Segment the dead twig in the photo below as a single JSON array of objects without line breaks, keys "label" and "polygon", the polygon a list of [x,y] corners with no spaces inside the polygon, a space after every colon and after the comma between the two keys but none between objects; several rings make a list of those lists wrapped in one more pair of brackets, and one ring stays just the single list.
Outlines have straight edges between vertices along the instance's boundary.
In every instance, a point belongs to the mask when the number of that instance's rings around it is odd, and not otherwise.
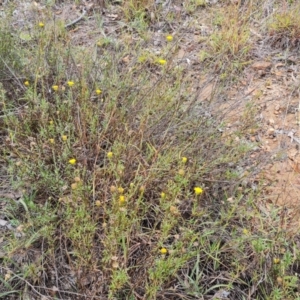
[{"label": "dead twig", "polygon": [[83,10],[83,12],[78,18],[66,25],[65,24],[65,28],[66,28],[70,27],[74,25],[83,19],[87,12],[86,10]]}]

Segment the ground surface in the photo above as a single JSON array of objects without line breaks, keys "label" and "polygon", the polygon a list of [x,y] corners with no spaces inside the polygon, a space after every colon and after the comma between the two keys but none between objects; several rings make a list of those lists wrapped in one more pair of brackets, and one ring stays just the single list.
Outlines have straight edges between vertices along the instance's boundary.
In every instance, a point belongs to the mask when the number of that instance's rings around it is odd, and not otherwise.
[{"label": "ground surface", "polygon": [[[192,96],[198,90],[196,101],[216,101],[209,107],[212,111],[221,104],[228,123],[224,133],[238,130],[241,124],[244,111],[249,104],[255,106],[255,112],[252,117],[256,120],[259,127],[249,134],[246,138],[253,142],[259,142],[259,153],[253,156],[254,160],[263,153],[271,154],[265,167],[260,176],[268,181],[263,197],[264,201],[283,206],[295,206],[296,212],[299,201],[299,147],[300,143],[299,120],[299,85],[300,81],[299,68],[300,60],[295,49],[288,52],[286,48],[272,47],[271,42],[263,38],[258,29],[251,29],[252,48],[248,66],[244,69],[236,83],[231,87],[222,92],[221,100],[214,90],[218,79],[212,74],[208,74],[205,70],[199,69],[199,54],[204,47],[203,42],[212,33],[214,29],[211,23],[212,13],[225,4],[216,1],[209,3],[210,14],[200,7],[187,15],[188,3],[172,2],[165,2],[164,15],[168,17],[172,12],[178,19],[171,21],[155,20],[155,7],[150,2],[145,18],[154,18],[149,29],[151,33],[146,44],[148,50],[155,53],[160,53],[162,46],[165,42],[165,31],[173,35],[179,45],[178,51],[173,58],[178,64],[187,66],[186,76],[194,82],[194,88],[191,92]],[[20,3],[14,11],[14,21],[13,26],[17,29],[25,32],[34,24],[40,20],[49,20],[49,22],[61,22],[66,25],[79,18],[86,10],[86,14],[70,31],[71,44],[80,47],[88,48],[97,43],[99,39],[108,37],[122,43],[122,39],[144,40],[139,34],[132,29],[124,35],[122,28],[126,28],[126,20],[122,19],[122,6],[105,5],[100,1],[89,1],[76,4],[65,2],[59,3],[52,7],[51,14],[43,3],[25,2]],[[129,53],[123,57],[124,64],[129,64],[134,57]],[[96,11],[100,16],[94,15]]]},{"label": "ground surface", "polygon": [[[148,1],[134,11],[127,2],[81,1],[59,1],[55,3],[20,1],[17,6],[2,0],[0,11],[4,18],[12,8],[11,25],[14,33],[25,44],[34,41],[33,32],[38,22],[43,22],[46,29],[56,26],[67,31],[66,38],[69,45],[75,49],[78,56],[95,58],[107,49],[117,57],[122,53],[118,68],[132,71],[138,59],[135,51],[139,51],[139,58],[147,59],[153,54],[158,57],[165,55],[174,66],[184,69],[183,81],[186,89],[180,105],[183,112],[187,112],[190,119],[207,118],[214,121],[219,133],[216,144],[228,142],[233,148],[246,147],[252,148],[242,162],[229,164],[237,175],[238,190],[248,189],[254,193],[259,190],[253,205],[263,218],[252,217],[252,210],[249,209],[249,231],[258,232],[259,222],[264,223],[262,231],[267,233],[267,225],[273,228],[280,227],[287,239],[297,244],[297,235],[299,230],[300,198],[300,106],[299,99],[300,75],[297,42],[298,36],[286,41],[281,32],[273,34],[268,26],[279,8],[288,9],[288,3],[279,4],[275,1],[265,1],[262,5],[239,1],[170,1],[155,3]],[[84,268],[72,269],[68,266],[73,258],[61,256],[51,272],[54,279],[57,265],[61,261],[66,279],[62,278],[60,283],[49,280],[54,286],[46,297],[55,296],[57,285],[62,290],[72,290],[78,299],[107,299],[108,291],[100,285],[92,284],[105,279],[104,270],[95,268],[95,272],[85,272]],[[211,290],[208,283],[206,296],[187,292],[193,284],[187,280],[185,292],[171,292],[176,283],[168,285],[168,293],[164,294],[163,289],[156,294],[157,299],[251,299],[262,279],[248,279],[246,271],[239,270],[243,283],[250,282],[246,293],[242,288],[230,294],[223,280],[216,282],[225,288]],[[0,191],[1,197],[17,202],[24,194],[24,190],[11,188],[11,175],[4,163],[6,159],[0,157],[2,180]],[[114,268],[138,261],[139,251],[145,253],[152,243],[152,239],[160,231],[149,238],[142,235],[130,247],[130,259],[119,262],[117,254],[112,257]],[[41,259],[43,250],[40,246],[31,248],[29,252],[23,249],[12,254],[14,261],[35,261]],[[11,224],[7,215],[0,213],[0,233],[13,232],[18,239],[23,237],[22,229]],[[144,290],[138,287],[139,277],[146,277],[144,269],[138,276],[129,273],[135,283],[131,287],[134,292],[134,299],[146,299]],[[153,67],[149,81],[154,84],[161,79],[161,71]],[[279,281],[283,276],[277,269],[272,274],[278,288],[289,289]],[[25,276],[26,289],[41,296],[34,287],[35,281]],[[6,238],[0,236],[0,258],[4,258],[7,253],[4,249],[8,242]],[[209,277],[206,281],[214,282],[213,276],[231,278],[230,269]],[[242,42],[245,21],[239,14],[247,15],[247,42]],[[213,181],[217,181],[212,173],[207,179],[207,188],[214,190]],[[79,277],[81,291],[85,291],[85,297],[74,289],[75,283]],[[255,255],[251,264],[248,254],[247,268],[259,263]],[[284,254],[279,242],[274,247],[276,253]],[[233,203],[232,190],[228,187],[228,202]],[[147,258],[142,258],[138,264],[152,265]],[[236,27],[242,28],[228,37],[227,32]],[[10,277],[7,264],[1,274]],[[64,194],[59,200],[66,205],[68,196]],[[295,264],[289,264],[289,272],[297,271]],[[172,45],[165,41],[168,34],[173,37]],[[78,62],[71,73],[83,69]],[[114,298],[110,294],[110,299],[128,299],[120,294]],[[10,160],[18,160],[18,154],[10,154]],[[82,157],[80,163],[85,167],[89,163]],[[102,240],[103,232],[99,229],[97,237]],[[176,240],[178,235],[173,233],[168,238]],[[2,202],[0,206],[4,212],[7,202]],[[276,260],[270,259],[268,265],[277,264]],[[7,144],[11,142],[6,136],[2,139]],[[265,249],[266,256],[276,257]],[[90,285],[94,288],[88,295],[87,289]],[[19,78],[21,88],[25,78]],[[103,246],[96,245],[96,253]],[[70,246],[61,242],[63,249]],[[193,247],[198,247],[198,241],[194,241]],[[104,297],[99,296],[102,288]],[[75,216],[70,223],[76,223]],[[214,237],[208,242],[214,244]],[[99,217],[103,212],[94,214]],[[170,45],[166,54],[166,45]],[[269,299],[281,299],[273,296]],[[243,234],[249,235],[246,229]],[[256,252],[263,253],[264,249]],[[103,221],[104,227],[108,225]]]}]

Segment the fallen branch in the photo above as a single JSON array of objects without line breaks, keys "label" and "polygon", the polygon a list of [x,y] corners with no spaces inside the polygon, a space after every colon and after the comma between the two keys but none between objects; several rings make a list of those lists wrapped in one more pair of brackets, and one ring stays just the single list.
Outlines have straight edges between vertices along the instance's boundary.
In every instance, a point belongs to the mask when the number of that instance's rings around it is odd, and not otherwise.
[{"label": "fallen branch", "polygon": [[70,27],[74,25],[83,19],[86,14],[87,11],[85,10],[83,10],[83,12],[78,18],[66,25],[65,24],[65,28],[66,28]]}]

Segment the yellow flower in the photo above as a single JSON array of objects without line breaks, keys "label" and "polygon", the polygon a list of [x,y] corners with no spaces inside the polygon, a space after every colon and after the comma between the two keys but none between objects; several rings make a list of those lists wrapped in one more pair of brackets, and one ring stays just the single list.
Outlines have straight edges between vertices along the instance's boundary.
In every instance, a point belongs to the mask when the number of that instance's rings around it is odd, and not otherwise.
[{"label": "yellow flower", "polygon": [[67,141],[67,137],[68,139],[67,135],[62,135],[61,137],[63,141]]},{"label": "yellow flower", "polygon": [[159,64],[164,65],[166,64],[166,60],[162,59],[159,59],[158,62]]},{"label": "yellow flower", "polygon": [[119,201],[120,205],[124,204],[125,202],[125,196],[121,195],[119,198]]},{"label": "yellow flower", "polygon": [[49,125],[53,125],[54,121],[53,123],[53,120],[50,120],[49,123]]},{"label": "yellow flower", "polygon": [[76,160],[77,159],[73,158],[69,160],[69,163],[72,165],[76,164]]},{"label": "yellow flower", "polygon": [[54,142],[56,141],[52,138],[48,140],[50,141],[49,142],[52,144],[56,143]]},{"label": "yellow flower", "polygon": [[99,95],[103,92],[99,89],[96,89],[96,94]]},{"label": "yellow flower", "polygon": [[108,152],[107,154],[107,158],[111,159],[113,156],[113,152]]},{"label": "yellow flower", "polygon": [[96,200],[95,204],[97,207],[101,206],[101,204],[100,200]]},{"label": "yellow flower", "polygon": [[122,194],[124,193],[124,189],[121,187],[119,187],[118,190],[119,193]]},{"label": "yellow flower", "polygon": [[134,188],[134,183],[131,182],[130,184],[130,188]]},{"label": "yellow flower", "polygon": [[197,195],[201,195],[203,193],[203,189],[199,187],[195,187],[194,190],[195,194]]},{"label": "yellow flower", "polygon": [[41,29],[42,28],[45,26],[43,22],[39,22],[38,25]]},{"label": "yellow flower", "polygon": [[72,87],[74,84],[74,82],[72,81],[68,81],[67,83],[69,87]]},{"label": "yellow flower", "polygon": [[171,35],[167,35],[166,38],[167,41],[170,42],[173,40],[173,36]]},{"label": "yellow flower", "polygon": [[165,199],[166,197],[166,195],[163,191],[161,194],[161,199]]},{"label": "yellow flower", "polygon": [[58,85],[53,85],[52,88],[54,91],[58,91],[59,88]]},{"label": "yellow flower", "polygon": [[188,161],[187,157],[182,157],[182,163],[184,163],[184,164]]},{"label": "yellow flower", "polygon": [[280,259],[278,258],[273,258],[274,265],[275,264],[279,264],[280,263]]},{"label": "yellow flower", "polygon": [[24,84],[25,86],[29,86],[30,85],[29,81],[25,81]]},{"label": "yellow flower", "polygon": [[160,253],[163,255],[167,254],[168,250],[165,248],[161,248]]}]

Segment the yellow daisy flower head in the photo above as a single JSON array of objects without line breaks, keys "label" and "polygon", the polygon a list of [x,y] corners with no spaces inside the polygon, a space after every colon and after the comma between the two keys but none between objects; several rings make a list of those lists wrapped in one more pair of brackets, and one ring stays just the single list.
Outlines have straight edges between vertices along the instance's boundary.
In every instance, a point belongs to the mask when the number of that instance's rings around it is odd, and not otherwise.
[{"label": "yellow daisy flower head", "polygon": [[171,35],[167,35],[166,38],[167,41],[169,42],[173,41],[173,36]]},{"label": "yellow daisy flower head", "polygon": [[166,195],[163,191],[160,196],[161,196],[161,199],[165,199],[166,197]]},{"label": "yellow daisy flower head", "polygon": [[187,163],[188,160],[187,157],[182,157],[182,163],[185,163],[183,164]]},{"label": "yellow daisy flower head", "polygon": [[203,189],[200,187],[196,187],[195,186],[194,191],[196,195],[201,195],[203,193]]},{"label": "yellow daisy flower head", "polygon": [[28,80],[27,79],[24,83],[25,86],[29,86],[30,84]]},{"label": "yellow daisy flower head", "polygon": [[163,255],[167,254],[168,250],[167,249],[163,247],[163,248],[160,249],[160,253]]},{"label": "yellow daisy flower head", "polygon": [[69,161],[69,162],[71,165],[75,165],[76,163],[76,159],[75,158],[71,158]]},{"label": "yellow daisy flower head", "polygon": [[101,89],[96,89],[96,91],[95,91],[97,95],[100,95],[102,93]]},{"label": "yellow daisy flower head", "polygon": [[52,88],[54,91],[58,91],[59,87],[58,85],[53,85]]},{"label": "yellow daisy flower head", "polygon": [[107,154],[107,158],[111,159],[113,156],[113,152],[108,152]]},{"label": "yellow daisy flower head", "polygon": [[50,141],[49,142],[52,144],[56,143],[54,142],[56,141],[52,138],[48,140]]},{"label": "yellow daisy flower head", "polygon": [[67,141],[68,138],[67,135],[62,135],[61,138],[63,141]]},{"label": "yellow daisy flower head", "polygon": [[53,123],[53,120],[50,120],[49,123],[49,125],[53,125],[54,121]]},{"label": "yellow daisy flower head", "polygon": [[279,264],[280,263],[280,259],[276,257],[274,258],[273,259],[273,263],[275,264]]},{"label": "yellow daisy flower head", "polygon": [[38,25],[40,28],[44,28],[45,24],[43,22],[39,22]]},{"label": "yellow daisy flower head", "polygon": [[69,87],[73,87],[75,83],[73,82],[75,81],[68,81],[67,84]]},{"label": "yellow daisy flower head", "polygon": [[158,62],[160,65],[165,65],[167,61],[163,59],[159,59]]},{"label": "yellow daisy flower head", "polygon": [[124,195],[120,195],[119,200],[120,205],[124,204],[126,200],[125,201],[125,196]]}]

